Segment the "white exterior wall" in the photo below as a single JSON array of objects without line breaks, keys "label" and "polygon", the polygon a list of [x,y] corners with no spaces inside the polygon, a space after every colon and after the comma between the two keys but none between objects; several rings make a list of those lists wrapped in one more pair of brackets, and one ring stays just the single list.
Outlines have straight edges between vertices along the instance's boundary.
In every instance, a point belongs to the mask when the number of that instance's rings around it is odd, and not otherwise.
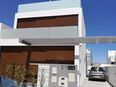
[{"label": "white exterior wall", "polygon": [[[76,8],[71,8],[59,9],[55,10],[57,9],[53,10],[47,10],[41,11],[29,12],[17,13],[15,14],[14,25],[14,29],[16,29],[17,25],[17,20],[21,18],[26,18],[39,17],[43,17],[52,16],[56,16],[69,15],[73,15],[80,14],[81,15],[82,10],[81,12],[82,8],[78,7],[79,8],[74,7]],[[81,21],[81,20],[82,19],[78,20]],[[81,19],[81,16],[80,17]]]},{"label": "white exterior wall", "polygon": [[[9,25],[3,24],[3,23],[0,23],[0,38],[1,38],[1,29],[10,29],[11,27],[8,26]],[[1,41],[0,41],[1,44]],[[0,39],[1,40],[1,39]]]},{"label": "white exterior wall", "polygon": [[[1,44],[2,40],[1,39],[2,38],[1,35],[1,29],[10,29],[12,28],[7,25],[2,23],[0,23],[0,44]],[[0,46],[1,46],[1,45],[0,45]]]},{"label": "white exterior wall", "polygon": [[0,39],[0,46],[27,46],[19,42],[19,39]]},{"label": "white exterior wall", "polygon": [[[84,44],[80,43],[79,45],[75,45],[75,65],[79,66],[78,67],[78,69],[79,73],[77,77],[78,79],[78,84],[76,85],[81,86],[82,85],[84,80],[86,77],[86,44]],[[79,19],[78,32],[78,36],[81,37],[85,37],[86,36],[86,32],[84,20],[82,9],[81,8],[79,12],[78,16],[79,14]]]},{"label": "white exterior wall", "polygon": [[[86,44],[84,44],[80,43],[79,46],[79,53],[80,65],[79,63],[80,70],[79,68],[80,76],[80,82],[79,82],[81,87],[82,83],[83,85],[84,80],[86,77]],[[86,32],[84,19],[83,12],[81,8],[79,16],[79,32],[78,30],[79,34],[78,32],[79,37],[86,37]]]},{"label": "white exterior wall", "polygon": [[[80,61],[80,86],[83,84],[84,80],[86,77],[86,44],[84,44],[80,43],[79,55]],[[79,33],[80,37],[85,37],[86,35],[85,25],[84,20],[83,13],[81,9],[80,15],[79,19],[80,17],[79,21],[80,19],[80,29],[79,27],[80,32]]]},{"label": "white exterior wall", "polygon": [[80,87],[82,85],[84,80],[86,76],[86,48],[85,44],[81,44],[83,45],[80,45],[80,50],[79,48],[80,53],[79,51],[80,64]]},{"label": "white exterior wall", "polygon": [[2,40],[1,35],[2,31],[1,33],[2,29],[6,29],[4,30],[9,29],[9,30],[12,29],[11,27],[5,24],[1,23],[0,24],[0,39],[1,37],[0,42],[0,46],[26,46],[23,44],[19,43],[19,39],[14,38],[8,39],[3,39]]},{"label": "white exterior wall", "polygon": [[80,68],[80,64],[79,53],[79,49],[80,49],[79,45],[75,45],[74,49],[75,55],[74,53],[75,57],[75,65],[77,65],[77,71],[78,69],[77,73],[78,71],[77,80],[77,86],[81,85],[80,84],[80,71],[79,73]]},{"label": "white exterior wall", "polygon": [[116,62],[116,50],[109,50],[108,53],[108,63],[115,62]]},{"label": "white exterior wall", "polygon": [[75,65],[77,65],[78,70],[77,68],[78,72],[77,70],[78,74],[77,77],[78,81],[77,82],[77,86],[81,86],[82,85],[84,80],[86,76],[86,58],[85,60],[86,56],[86,48],[85,44],[80,44],[82,45],[75,45]]},{"label": "white exterior wall", "polygon": [[11,29],[11,27],[5,24],[1,23],[0,24],[0,29]]}]

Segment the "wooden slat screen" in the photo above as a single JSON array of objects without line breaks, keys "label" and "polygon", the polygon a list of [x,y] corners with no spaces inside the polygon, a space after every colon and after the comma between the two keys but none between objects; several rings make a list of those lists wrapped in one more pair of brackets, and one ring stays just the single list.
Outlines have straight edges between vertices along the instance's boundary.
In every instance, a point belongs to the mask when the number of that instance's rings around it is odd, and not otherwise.
[{"label": "wooden slat screen", "polygon": [[65,26],[69,26],[78,25],[78,16],[76,15],[72,15],[68,16],[60,16],[48,17],[44,17],[38,18],[40,17],[36,18],[26,18],[18,19],[17,28],[27,28],[25,29],[29,28],[44,27],[52,27]]},{"label": "wooden slat screen", "polygon": [[[74,46],[40,46],[42,47],[38,46],[34,46],[32,47],[31,48],[31,62],[40,63],[74,63]],[[25,65],[26,63],[27,56],[28,52],[28,48],[26,47],[17,47],[13,46],[15,47],[2,47],[1,63],[8,64],[16,64]]]}]

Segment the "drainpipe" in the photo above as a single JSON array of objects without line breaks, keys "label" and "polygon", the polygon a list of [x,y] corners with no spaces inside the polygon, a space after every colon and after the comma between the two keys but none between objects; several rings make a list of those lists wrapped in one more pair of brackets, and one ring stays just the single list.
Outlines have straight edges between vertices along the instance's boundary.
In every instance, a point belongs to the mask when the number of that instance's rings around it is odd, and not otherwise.
[{"label": "drainpipe", "polygon": [[28,50],[26,63],[26,70],[25,74],[24,87],[28,87],[26,85],[28,79],[28,75],[29,67],[31,59],[31,43],[28,42],[24,40],[23,40],[20,42],[28,46]]}]

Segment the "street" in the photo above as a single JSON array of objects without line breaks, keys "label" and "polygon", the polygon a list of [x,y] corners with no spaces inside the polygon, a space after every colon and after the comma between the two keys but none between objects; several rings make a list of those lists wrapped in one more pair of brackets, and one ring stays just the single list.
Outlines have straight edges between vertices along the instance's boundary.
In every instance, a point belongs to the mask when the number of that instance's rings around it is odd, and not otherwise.
[{"label": "street", "polygon": [[101,81],[88,81],[88,78],[86,78],[83,84],[84,85],[80,87],[113,87],[106,81],[107,82]]}]

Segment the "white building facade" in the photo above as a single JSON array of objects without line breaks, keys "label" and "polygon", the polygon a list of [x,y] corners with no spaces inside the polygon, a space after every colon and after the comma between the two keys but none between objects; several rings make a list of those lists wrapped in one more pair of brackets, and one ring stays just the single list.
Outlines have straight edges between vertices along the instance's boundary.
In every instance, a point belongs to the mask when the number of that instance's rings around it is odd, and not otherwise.
[{"label": "white building facade", "polygon": [[[26,64],[37,65],[38,67],[37,87],[40,87],[41,81],[41,75],[43,71],[42,70],[46,71],[45,77],[49,79],[45,79],[43,87],[76,87],[81,86],[86,76],[86,44],[80,43],[79,44],[75,43],[74,39],[73,38],[81,37],[85,37],[86,35],[84,20],[82,7],[81,4],[81,0],[59,0],[57,1],[43,2],[37,3],[33,3],[29,4],[19,5],[18,10],[19,11],[15,14],[14,27],[13,29],[5,29],[8,28],[6,25],[2,25],[0,33],[1,59],[1,63],[3,58],[4,59],[7,57],[4,55],[12,55],[10,54],[5,54],[6,50],[4,49],[18,49],[18,47],[22,48],[24,47],[28,47],[27,44],[22,43],[25,42],[23,41],[30,43],[32,47],[39,47],[39,48],[42,52],[37,53],[35,50],[32,55],[37,55],[36,57],[34,56],[30,56],[34,58],[31,62],[25,63]],[[43,56],[49,57],[47,61],[41,60]],[[37,56],[39,59],[39,53],[42,57],[39,61],[38,59],[37,61]],[[43,53],[42,54],[43,50],[44,49],[50,50]],[[55,58],[56,56],[56,59],[60,59],[59,60],[55,60]],[[51,61],[50,58],[54,58]],[[16,62],[19,59],[17,58]],[[26,55],[25,52],[24,55]],[[60,56],[60,57],[57,56],[61,55]],[[54,51],[55,48],[55,53]]]}]

